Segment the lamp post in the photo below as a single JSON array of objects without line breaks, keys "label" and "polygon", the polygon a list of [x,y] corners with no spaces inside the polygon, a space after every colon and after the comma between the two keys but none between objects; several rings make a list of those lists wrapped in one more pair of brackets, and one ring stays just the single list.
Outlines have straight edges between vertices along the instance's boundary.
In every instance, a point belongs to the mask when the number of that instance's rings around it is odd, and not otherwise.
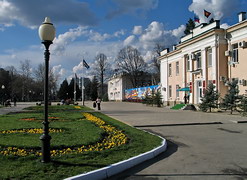
[{"label": "lamp post", "polygon": [[3,85],[1,86],[2,90],[2,104],[4,107],[4,92],[5,86]]},{"label": "lamp post", "polygon": [[44,91],[44,120],[42,124],[43,124],[43,133],[40,137],[40,138],[42,145],[41,152],[42,150],[42,158],[41,162],[48,163],[46,162],[50,162],[50,144],[51,136],[49,135],[49,131],[48,112],[48,83],[49,63],[49,58],[50,56],[49,47],[52,43],[55,37],[55,29],[53,25],[48,17],[46,17],[44,22],[40,25],[39,30],[39,36],[42,41],[42,45],[43,43],[45,47],[44,57],[45,61],[45,72]]}]

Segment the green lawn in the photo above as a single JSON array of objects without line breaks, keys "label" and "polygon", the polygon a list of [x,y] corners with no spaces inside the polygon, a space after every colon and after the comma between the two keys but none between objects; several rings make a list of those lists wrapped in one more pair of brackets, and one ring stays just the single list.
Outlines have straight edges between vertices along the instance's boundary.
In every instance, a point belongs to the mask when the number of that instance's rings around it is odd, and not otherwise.
[{"label": "green lawn", "polygon": [[176,104],[175,106],[171,107],[171,109],[178,110],[184,107],[186,105],[184,104]]},{"label": "green lawn", "polygon": [[[109,117],[98,112],[91,112],[92,115],[101,119],[106,124],[99,126],[91,121],[85,119],[82,112],[93,111],[88,108],[75,109],[74,106],[49,106],[49,114],[50,128],[60,131],[49,133],[52,137],[51,144],[51,150],[62,153],[53,154],[51,163],[44,164],[40,162],[41,157],[38,154],[32,153],[22,156],[13,154],[4,155],[3,151],[13,148],[22,149],[29,151],[30,149],[34,151],[40,152],[40,142],[39,138],[41,134],[33,133],[28,133],[34,129],[38,131],[42,128],[43,114],[43,110],[41,106],[37,106],[26,109],[29,110],[22,113],[18,113],[0,116],[0,153],[0,169],[1,167],[0,179],[48,179],[61,179],[79,174],[106,166],[134,156],[144,152],[148,151],[161,144],[161,139],[148,133],[138,130]],[[106,141],[110,141],[110,137],[105,130],[106,127],[116,130],[125,136],[127,140],[125,144],[114,146],[110,148],[95,150],[91,148],[95,145],[102,144]],[[77,149],[83,146],[88,150],[77,154]],[[67,151],[68,147],[72,151]]]}]

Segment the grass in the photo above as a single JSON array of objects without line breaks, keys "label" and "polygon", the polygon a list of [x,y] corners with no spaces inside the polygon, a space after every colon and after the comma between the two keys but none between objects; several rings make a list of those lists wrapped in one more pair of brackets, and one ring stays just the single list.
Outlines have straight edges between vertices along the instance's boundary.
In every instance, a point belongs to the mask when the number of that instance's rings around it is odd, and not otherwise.
[{"label": "grass", "polygon": [[171,109],[178,110],[184,107],[186,105],[184,104],[176,104],[175,106],[171,107]]},{"label": "grass", "polygon": [[[61,179],[79,174],[103,167],[129,158],[144,152],[148,151],[161,144],[161,139],[150,134],[134,128],[127,125],[98,112],[93,112],[92,114],[100,118],[108,124],[122,131],[128,138],[128,143],[124,145],[101,151],[89,151],[78,154],[66,154],[52,157],[52,162],[50,163],[44,164],[40,162],[41,157],[33,155],[29,155],[23,157],[11,155],[8,156],[0,155],[0,169],[1,167],[0,179],[48,179]],[[76,147],[82,145],[87,145],[94,144],[101,141],[105,136],[105,132],[100,128],[91,122],[84,119],[82,112],[90,110],[89,108],[75,109],[74,106],[50,106],[49,109],[50,125],[51,128],[58,128],[64,130],[60,133],[49,133],[52,137],[51,144],[51,148]],[[28,108],[27,110],[33,110],[30,112],[26,111],[22,113],[18,113],[0,116],[0,131],[6,130],[36,128],[42,128],[41,122],[43,118],[41,106]],[[0,134],[0,150],[5,147],[14,146],[20,148],[35,148],[40,149],[40,142],[39,138],[41,134],[17,133],[10,134]]]}]

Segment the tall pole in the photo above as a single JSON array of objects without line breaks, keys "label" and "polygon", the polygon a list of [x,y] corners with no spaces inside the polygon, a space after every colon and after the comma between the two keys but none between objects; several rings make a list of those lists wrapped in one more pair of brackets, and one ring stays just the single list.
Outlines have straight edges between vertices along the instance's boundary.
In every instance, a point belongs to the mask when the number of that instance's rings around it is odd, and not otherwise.
[{"label": "tall pole", "polygon": [[82,67],[82,105],[84,106],[85,105],[84,98],[84,88],[85,90],[84,83],[84,64]]},{"label": "tall pole", "polygon": [[45,57],[45,74],[44,93],[44,120],[42,124],[43,124],[43,133],[40,137],[41,142],[42,140],[42,146],[41,150],[42,152],[42,162],[46,163],[51,161],[50,154],[50,144],[51,136],[49,135],[49,131],[48,112],[48,86],[49,62],[49,58],[50,56],[49,47],[52,43],[52,41],[45,40],[45,41],[41,42],[44,44],[45,48],[44,59]]},{"label": "tall pole", "polygon": [[74,82],[74,105],[76,102],[76,75],[75,73]]}]

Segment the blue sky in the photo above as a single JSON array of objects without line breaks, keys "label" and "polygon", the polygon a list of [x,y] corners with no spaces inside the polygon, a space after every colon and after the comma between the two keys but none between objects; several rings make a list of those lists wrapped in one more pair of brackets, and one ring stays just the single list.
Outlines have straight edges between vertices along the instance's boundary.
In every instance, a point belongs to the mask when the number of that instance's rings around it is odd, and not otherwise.
[{"label": "blue sky", "polygon": [[[50,67],[56,73],[60,74],[61,79],[70,78],[75,72],[81,77],[82,59],[84,58],[92,68],[94,65],[94,58],[99,53],[103,53],[107,55],[109,61],[114,69],[114,61],[119,50],[128,45],[136,47],[142,54],[145,60],[149,63],[152,56],[152,51],[156,43],[168,46],[178,43],[179,39],[182,35],[187,21],[196,15],[200,18],[201,22],[206,22],[209,20],[202,15],[204,9],[212,13],[211,17],[221,20],[222,27],[226,27],[238,22],[237,13],[243,11],[247,11],[247,0],[142,0],[40,0],[0,0],[0,67],[14,66],[18,69],[21,61],[30,60],[32,68],[36,68],[38,64],[43,63],[43,48],[40,42],[37,29],[43,21],[45,16],[49,16],[56,28],[56,38],[51,48],[51,54]],[[86,75],[92,75],[89,69]]]}]

